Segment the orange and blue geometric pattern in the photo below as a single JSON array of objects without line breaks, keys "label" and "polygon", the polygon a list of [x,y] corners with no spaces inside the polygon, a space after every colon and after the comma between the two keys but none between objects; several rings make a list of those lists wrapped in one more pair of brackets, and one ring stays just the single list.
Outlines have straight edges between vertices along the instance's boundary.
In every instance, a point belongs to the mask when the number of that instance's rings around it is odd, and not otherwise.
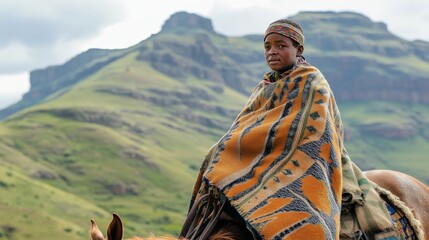
[{"label": "orange and blue geometric pattern", "polygon": [[393,223],[395,223],[399,232],[400,232],[402,239],[406,240],[411,239],[411,240],[418,239],[408,219],[402,211],[398,208],[397,207],[386,202],[387,209],[389,210]]}]

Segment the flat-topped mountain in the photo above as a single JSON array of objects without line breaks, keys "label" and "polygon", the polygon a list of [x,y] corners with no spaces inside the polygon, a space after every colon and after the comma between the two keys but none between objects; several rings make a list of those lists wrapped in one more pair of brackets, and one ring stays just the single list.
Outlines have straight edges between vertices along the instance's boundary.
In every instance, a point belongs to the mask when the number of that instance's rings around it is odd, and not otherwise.
[{"label": "flat-topped mountain", "polygon": [[[429,97],[426,93],[429,87],[429,43],[422,41],[406,41],[390,33],[384,23],[374,22],[365,16],[351,12],[303,12],[291,17],[298,21],[304,29],[306,37],[305,50],[304,54],[309,62],[321,69],[330,82],[338,100],[342,102],[375,100],[394,101],[406,103],[429,103]],[[159,71],[174,77],[180,77],[191,74],[198,78],[216,81],[229,85],[240,92],[247,93],[251,87],[267,69],[263,58],[262,47],[262,35],[257,35],[229,38],[215,32],[210,19],[186,12],[178,12],[170,17],[163,26],[161,31],[137,45],[126,49],[116,50],[91,49],[79,55],[62,65],[36,70],[30,73],[31,88],[21,102],[0,111],[0,118],[4,118],[13,113],[38,103],[54,93],[63,92],[67,87],[80,81],[109,64],[133,51],[140,51],[137,60],[147,60]]]}]

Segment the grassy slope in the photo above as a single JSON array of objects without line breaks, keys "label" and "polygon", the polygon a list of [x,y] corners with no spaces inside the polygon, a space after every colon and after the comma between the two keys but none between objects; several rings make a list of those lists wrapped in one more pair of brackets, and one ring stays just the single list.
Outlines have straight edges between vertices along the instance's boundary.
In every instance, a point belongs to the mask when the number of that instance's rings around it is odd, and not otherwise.
[{"label": "grassy slope", "polygon": [[[383,168],[398,170],[412,175],[429,184],[429,178],[427,175],[428,164],[426,151],[428,144],[428,132],[427,127],[429,123],[428,119],[429,107],[424,105],[393,104],[388,102],[369,102],[371,103],[345,104],[340,106],[344,124],[351,137],[346,141],[346,145],[353,160],[364,169]],[[366,125],[374,125],[386,127],[392,131],[403,131],[408,129],[414,129],[414,133],[408,137],[388,138],[373,135],[369,132],[363,132],[361,127]]]},{"label": "grassy slope", "polygon": [[41,182],[35,181],[20,171],[11,166],[5,166],[3,163],[0,167],[0,208],[1,215],[0,218],[0,239],[82,239],[88,235],[89,220],[83,221],[81,220],[95,217],[104,218],[109,218],[109,213],[92,203],[75,195]]},{"label": "grassy slope", "polygon": [[[55,99],[26,110],[0,125],[0,146],[5,149],[0,166],[4,168],[12,165],[16,166],[11,172],[13,176],[18,175],[31,183],[28,187],[34,191],[30,195],[31,201],[24,204],[30,209],[41,204],[45,207],[33,209],[35,220],[24,223],[17,221],[14,239],[23,239],[29,230],[36,239],[42,239],[45,233],[36,231],[45,217],[52,219],[64,219],[56,231],[58,235],[52,239],[69,238],[68,235],[82,236],[89,219],[98,217],[99,226],[106,226],[110,217],[105,213],[117,212],[125,219],[128,236],[140,234],[159,233],[176,233],[187,209],[190,194],[200,160],[222,131],[205,127],[198,123],[174,117],[174,111],[185,106],[172,106],[173,108],[164,108],[140,99],[113,95],[98,91],[99,88],[126,89],[150,95],[147,89],[159,88],[169,91],[188,91],[183,84],[153,71],[143,62],[134,61],[135,55],[131,54],[78,84],[69,91]],[[61,210],[50,198],[50,188],[67,191],[69,195],[57,200],[65,207]],[[69,209],[76,200],[96,203],[99,211],[91,210],[84,206],[76,213]],[[53,175],[55,179],[37,180],[27,177],[37,172],[47,172]],[[122,194],[112,195],[111,189],[116,186],[132,190]],[[239,94],[227,88],[223,96],[227,99],[236,99]],[[12,208],[7,205],[8,211],[18,211],[16,215],[28,216],[27,209]],[[239,109],[246,98],[240,95],[241,100],[227,107]],[[16,197],[3,193],[4,201],[13,202]],[[24,198],[24,188],[19,187],[17,194]],[[8,218],[2,220],[0,224],[6,225],[11,223]],[[214,119],[218,118],[228,123],[224,118],[213,114]],[[76,114],[71,117],[63,112]],[[90,117],[99,115],[95,120]],[[3,188],[4,192],[11,188]],[[3,216],[10,216],[10,212]]]}]

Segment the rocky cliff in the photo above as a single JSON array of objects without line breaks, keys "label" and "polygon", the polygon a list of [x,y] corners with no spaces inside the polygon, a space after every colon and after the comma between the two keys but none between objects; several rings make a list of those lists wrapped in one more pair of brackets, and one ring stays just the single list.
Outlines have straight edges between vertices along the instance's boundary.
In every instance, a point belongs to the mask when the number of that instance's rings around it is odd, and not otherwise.
[{"label": "rocky cliff", "polygon": [[[429,43],[422,41],[406,41],[390,33],[384,23],[374,22],[360,14],[349,12],[303,12],[291,17],[302,25],[306,36],[305,50],[304,54],[309,62],[321,69],[329,81],[339,101],[343,102],[377,100],[429,104],[429,97],[426,93],[429,89]],[[168,75],[180,79],[185,79],[191,76],[217,83],[220,92],[223,85],[230,86],[244,93],[250,92],[252,87],[267,69],[263,58],[262,35],[251,35],[238,38],[231,38],[219,34],[214,31],[211,20],[197,15],[185,12],[178,12],[170,17],[163,26],[161,31],[148,39],[128,49],[114,50],[91,49],[79,55],[62,65],[32,71],[30,75],[31,88],[22,101],[13,106],[0,111],[0,119],[27,107],[42,101],[52,94],[66,90],[67,86],[73,85],[134,49],[140,49],[137,59],[150,62],[155,69]]]}]

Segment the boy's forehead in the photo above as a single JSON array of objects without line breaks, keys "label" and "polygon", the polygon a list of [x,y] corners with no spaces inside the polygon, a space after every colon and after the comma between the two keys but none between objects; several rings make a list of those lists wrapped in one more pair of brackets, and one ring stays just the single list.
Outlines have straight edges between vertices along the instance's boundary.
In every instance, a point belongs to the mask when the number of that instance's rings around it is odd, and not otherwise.
[{"label": "boy's forehead", "polygon": [[280,34],[274,33],[267,35],[265,39],[264,43],[277,42],[286,42],[293,41],[288,37],[284,36]]}]

